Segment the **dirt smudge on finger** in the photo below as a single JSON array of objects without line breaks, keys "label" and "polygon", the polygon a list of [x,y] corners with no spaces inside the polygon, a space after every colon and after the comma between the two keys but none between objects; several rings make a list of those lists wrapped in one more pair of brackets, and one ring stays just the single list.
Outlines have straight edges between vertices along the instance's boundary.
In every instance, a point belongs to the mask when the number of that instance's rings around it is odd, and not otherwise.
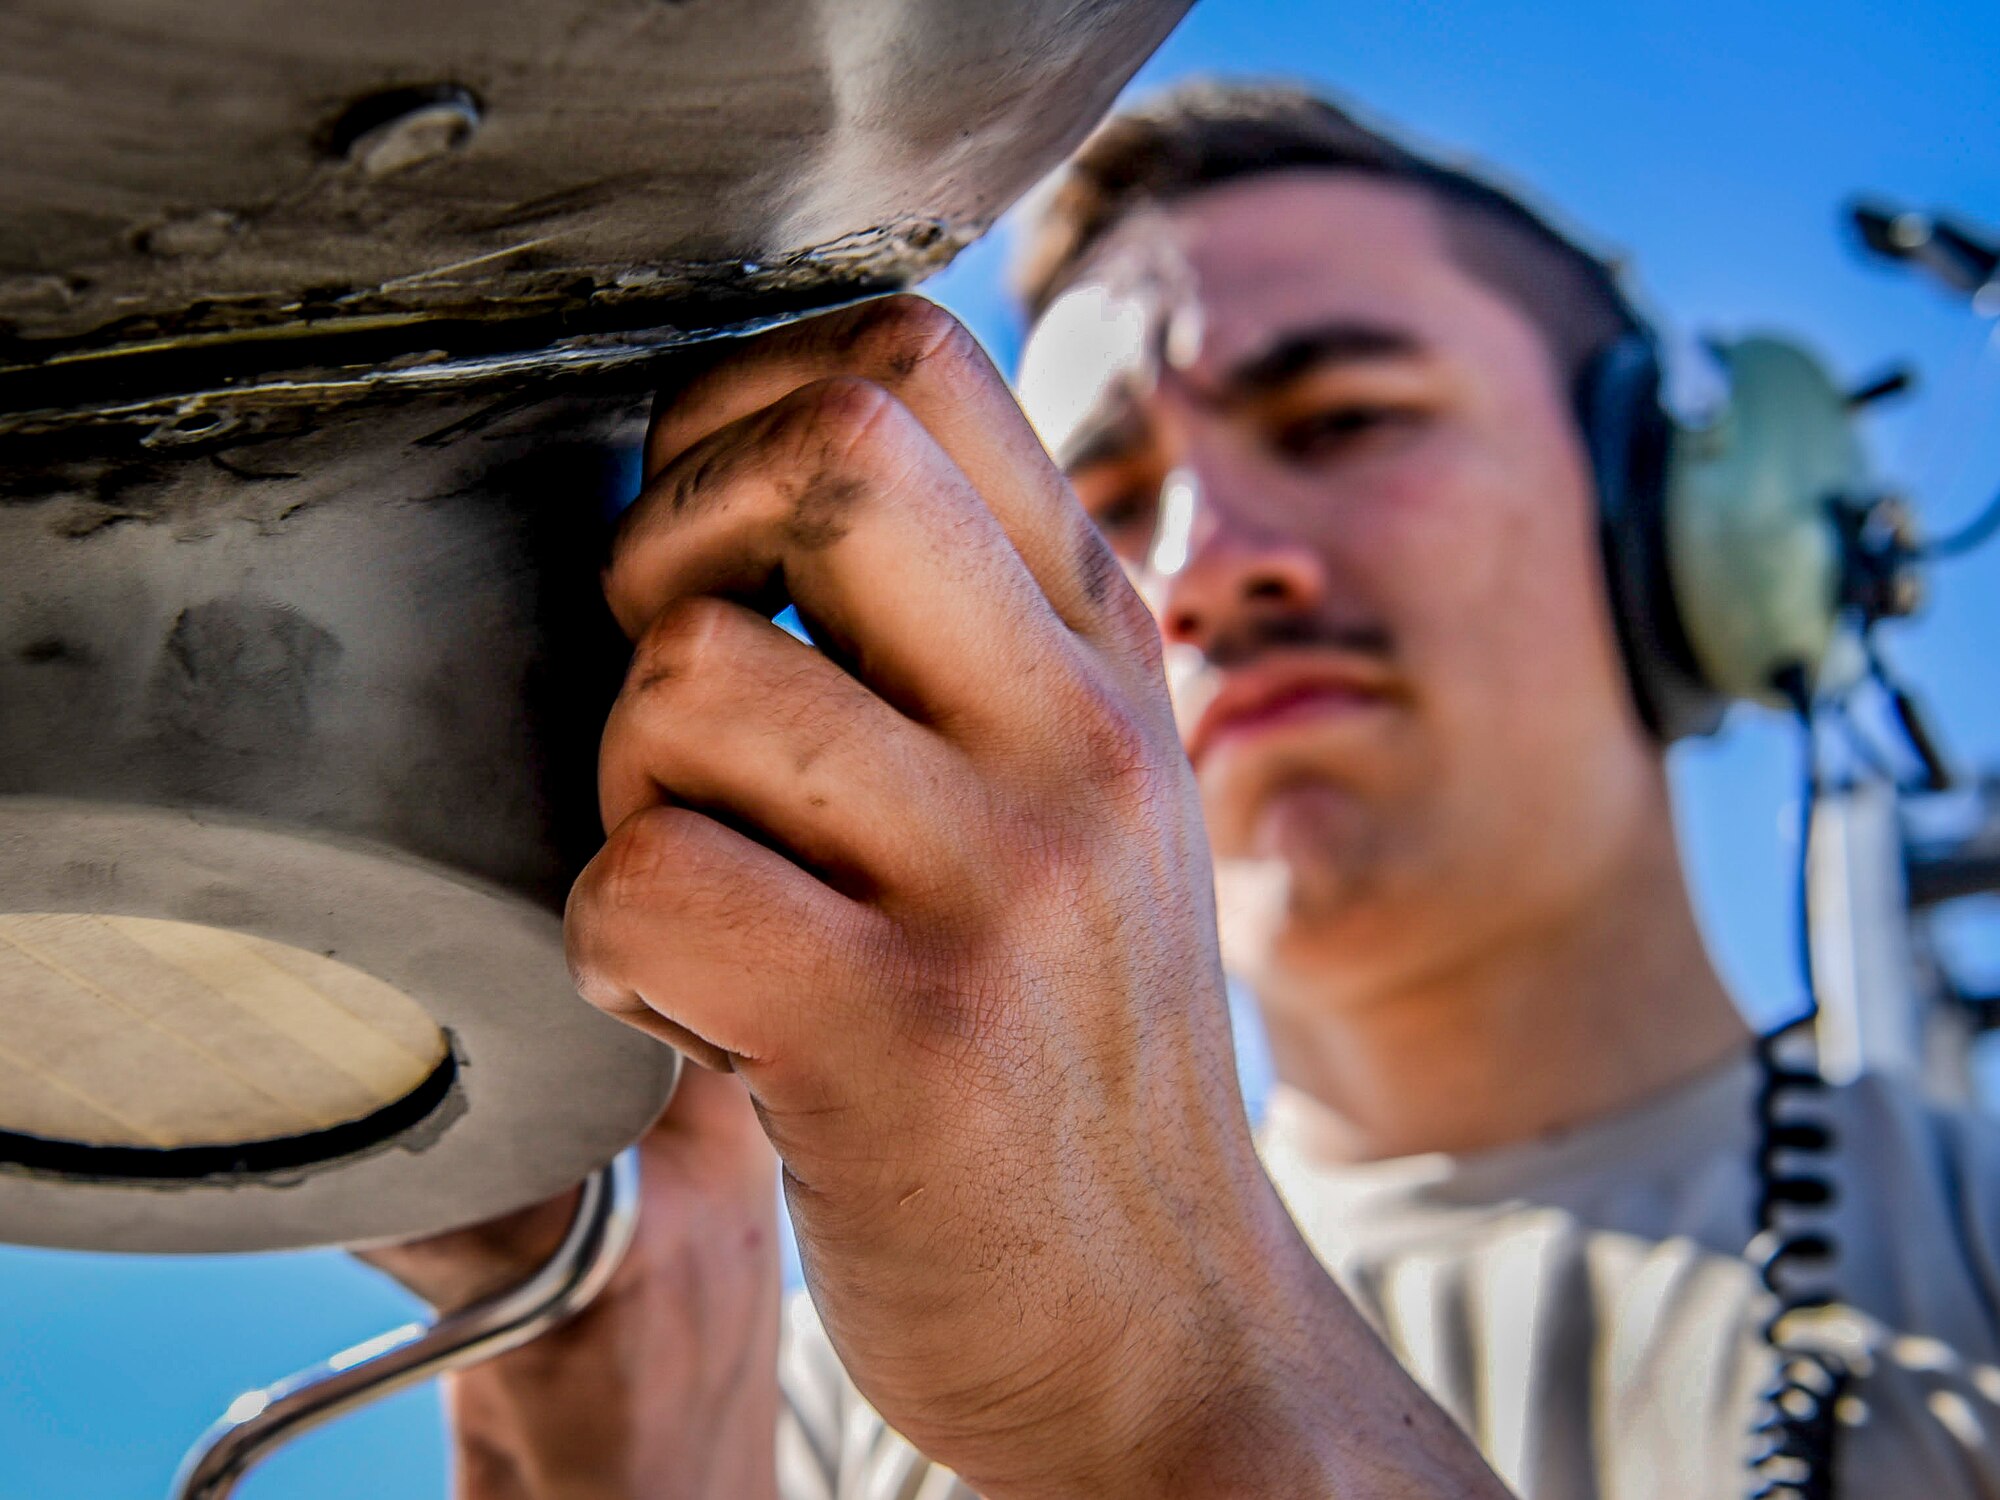
[{"label": "dirt smudge on finger", "polygon": [[785,539],[792,547],[805,552],[821,551],[841,541],[852,530],[852,513],[865,496],[867,487],[862,480],[849,476],[837,478],[820,474],[801,486],[794,497],[791,515],[785,524]]}]

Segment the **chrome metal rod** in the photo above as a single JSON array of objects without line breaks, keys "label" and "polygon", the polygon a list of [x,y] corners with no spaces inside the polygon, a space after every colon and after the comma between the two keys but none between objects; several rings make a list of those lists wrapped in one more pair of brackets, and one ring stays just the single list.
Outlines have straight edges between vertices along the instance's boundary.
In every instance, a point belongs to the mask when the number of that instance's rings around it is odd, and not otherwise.
[{"label": "chrome metal rod", "polygon": [[315,1427],[411,1385],[471,1365],[524,1344],[581,1310],[604,1289],[631,1242],[637,1224],[639,1172],[636,1150],[628,1150],[585,1182],[576,1213],[560,1246],[542,1267],[521,1283],[429,1324],[412,1323],[364,1342],[270,1386],[239,1396],[185,1457],[171,1492],[175,1500],[226,1500],[249,1469],[281,1445]]}]

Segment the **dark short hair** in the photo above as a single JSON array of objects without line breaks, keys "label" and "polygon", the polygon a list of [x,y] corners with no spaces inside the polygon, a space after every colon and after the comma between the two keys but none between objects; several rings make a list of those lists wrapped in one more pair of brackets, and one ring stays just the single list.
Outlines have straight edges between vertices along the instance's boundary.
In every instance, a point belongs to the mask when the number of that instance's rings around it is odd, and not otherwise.
[{"label": "dark short hair", "polygon": [[1643,325],[1621,290],[1613,267],[1591,254],[1516,197],[1477,176],[1432,159],[1361,123],[1331,101],[1297,84],[1200,79],[1181,84],[1111,117],[1095,131],[1060,173],[1025,238],[1016,271],[1017,287],[1032,318],[1047,310],[1110,231],[1135,210],[1172,203],[1213,186],[1281,170],[1316,169],[1363,174],[1406,185],[1429,196],[1440,213],[1452,257],[1460,267],[1517,306],[1540,330],[1562,372],[1573,379],[1599,350]]}]

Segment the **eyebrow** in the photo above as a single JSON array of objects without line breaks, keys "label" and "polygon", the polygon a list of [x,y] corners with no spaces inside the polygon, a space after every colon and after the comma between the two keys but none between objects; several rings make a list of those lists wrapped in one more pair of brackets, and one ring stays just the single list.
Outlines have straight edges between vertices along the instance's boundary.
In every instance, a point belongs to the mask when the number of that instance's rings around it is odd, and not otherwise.
[{"label": "eyebrow", "polygon": [[[1416,337],[1400,329],[1357,321],[1345,320],[1287,332],[1226,370],[1219,383],[1222,401],[1269,394],[1308,372],[1330,365],[1418,355],[1424,347]],[[1145,444],[1147,422],[1128,391],[1122,393],[1084,422],[1056,456],[1059,466],[1068,474],[1121,460]]]},{"label": "eyebrow", "polygon": [[1285,333],[1265,347],[1230,367],[1220,381],[1224,391],[1247,395],[1267,394],[1309,371],[1326,365],[1408,356],[1421,352],[1422,345],[1413,335],[1398,329],[1360,322],[1342,321]]}]

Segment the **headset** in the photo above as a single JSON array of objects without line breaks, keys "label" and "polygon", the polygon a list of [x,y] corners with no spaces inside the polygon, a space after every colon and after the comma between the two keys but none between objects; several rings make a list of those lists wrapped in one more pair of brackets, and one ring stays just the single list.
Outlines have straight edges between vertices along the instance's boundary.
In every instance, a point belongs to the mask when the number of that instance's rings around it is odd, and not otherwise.
[{"label": "headset", "polygon": [[1798,675],[1813,692],[1852,667],[1838,648],[1845,628],[1910,611],[1919,599],[1912,532],[1898,502],[1874,490],[1854,427],[1855,403],[1806,349],[1766,335],[1707,345],[1728,389],[1723,403],[1694,423],[1677,422],[1666,411],[1659,340],[1627,309],[1635,327],[1589,362],[1577,384],[1576,403],[1597,486],[1603,559],[1616,629],[1639,715],[1662,743],[1713,731],[1736,700],[1794,710]]},{"label": "headset", "polygon": [[[1576,411],[1596,483],[1607,595],[1636,710],[1662,744],[1715,731],[1734,701],[1764,702],[1809,715],[1814,687],[1825,676],[1848,604],[1845,512],[1860,504],[1866,481],[1849,401],[1809,353],[1791,342],[1765,337],[1709,346],[1728,394],[1700,423],[1677,423],[1667,411],[1659,340],[1628,303],[1628,331],[1586,364],[1575,386]],[[1811,1021],[1810,1013],[1760,1041],[1753,1242],[1747,1252],[1776,1303],[1762,1330],[1778,1372],[1761,1397],[1749,1463],[1754,1500],[1831,1500],[1835,1474],[1835,1408],[1849,1375],[1835,1360],[1786,1341],[1789,1314],[1831,1299],[1827,1285],[1800,1286],[1806,1273],[1828,1273],[1836,1250],[1825,1232],[1783,1234],[1787,1206],[1833,1198],[1829,1180],[1800,1170],[1799,1157],[1834,1145],[1823,1125],[1786,1117],[1784,1102],[1821,1084],[1816,1068],[1784,1065],[1779,1048]]]},{"label": "headset", "polygon": [[[1839,713],[1848,689],[1870,676],[1883,688],[1929,788],[1943,788],[1949,775],[1908,694],[1889,678],[1870,634],[1879,621],[1911,613],[1921,598],[1920,562],[1972,550],[2000,527],[2000,499],[1952,537],[1921,544],[1907,506],[1871,482],[1855,427],[1856,409],[1909,383],[1901,374],[1849,394],[1803,346],[1769,335],[1707,345],[1727,394],[1697,421],[1677,421],[1667,410],[1660,339],[1627,300],[1621,308],[1628,330],[1586,364],[1574,387],[1575,408],[1596,481],[1602,553],[1610,607],[1635,706],[1646,727],[1662,745],[1715,731],[1732,703],[1750,701],[1795,713],[1805,741],[1800,917],[1805,1012],[1757,1042],[1754,1236],[1745,1252],[1774,1304],[1760,1332],[1776,1358],[1776,1375],[1762,1394],[1749,1461],[1751,1500],[1833,1500],[1838,1404],[1852,1374],[1836,1355],[1795,1342],[1793,1314],[1836,1302],[1836,1243],[1815,1217],[1838,1193],[1821,1168],[1836,1143],[1826,1125],[1790,1107],[1826,1086],[1815,1062],[1798,1050],[1817,1013],[1804,918],[1803,858],[1819,781],[1814,723],[1823,706]],[[1865,204],[1852,212],[1868,248],[1922,265],[1930,220],[1890,216]],[[1993,261],[1981,285],[2000,286],[2000,260]],[[1953,225],[1951,242],[1985,247]]]}]

